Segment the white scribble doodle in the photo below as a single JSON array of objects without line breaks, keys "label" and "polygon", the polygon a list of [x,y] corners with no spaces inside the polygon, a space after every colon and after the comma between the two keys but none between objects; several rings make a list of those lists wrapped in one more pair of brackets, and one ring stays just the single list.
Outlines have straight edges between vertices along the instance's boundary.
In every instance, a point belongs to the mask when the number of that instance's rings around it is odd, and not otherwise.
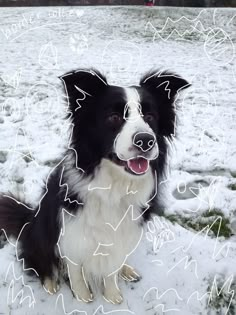
[{"label": "white scribble doodle", "polygon": [[223,295],[227,296],[227,302],[224,309],[222,305],[221,312],[222,314],[227,315],[229,311],[231,304],[232,304],[235,293],[235,291],[231,288],[234,277],[235,276],[231,275],[222,283],[222,282],[218,283],[219,281],[217,275],[215,275],[213,279],[211,287],[204,294],[200,294],[200,292],[199,291],[195,291],[191,293],[187,300],[187,304],[188,306],[191,302],[192,304],[194,300],[196,300],[202,303],[203,303],[204,300],[208,306],[217,301],[217,297],[219,299],[221,295]]},{"label": "white scribble doodle", "polygon": [[[154,34],[153,37],[153,42],[155,42],[157,35],[162,41],[166,42],[173,37],[175,37],[172,35],[177,35],[177,39],[178,38],[182,40],[188,41],[185,36],[190,34],[190,36],[193,32],[197,32],[201,34],[207,30],[209,30],[209,28],[205,29],[200,19],[201,15],[207,10],[203,9],[199,13],[194,19],[189,19],[189,18],[185,16],[181,16],[181,17],[175,20],[168,16],[163,27],[159,30],[149,21],[146,25],[146,33],[148,27],[151,29]],[[178,26],[182,26],[183,25],[184,26],[184,30],[178,30]]]},{"label": "white scribble doodle", "polygon": [[192,260],[191,257],[187,256],[186,256],[181,259],[175,264],[167,271],[167,275],[169,275],[169,273],[173,271],[178,266],[183,262],[184,262],[184,270],[186,270],[188,268],[193,266],[194,272],[194,274],[197,279],[199,278],[197,270],[197,265],[198,265],[196,260]]},{"label": "white scribble doodle", "polygon": [[173,250],[172,253],[176,252],[180,250],[184,252],[185,253],[187,253],[194,243],[198,238],[199,235],[204,235],[205,240],[208,237],[209,233],[214,225],[216,224],[217,228],[217,234],[214,242],[214,246],[212,255],[212,259],[215,261],[220,254],[224,257],[226,258],[228,254],[231,244],[229,241],[225,243],[217,250],[218,245],[221,244],[219,240],[219,235],[221,228],[222,221],[222,217],[218,216],[213,222],[212,224],[208,224],[194,235],[186,248],[183,246],[178,247]]},{"label": "white scribble doodle", "polygon": [[167,294],[169,296],[173,296],[175,300],[176,299],[180,301],[183,301],[183,299],[179,294],[176,289],[172,288],[170,288],[166,290],[162,293],[160,293],[157,287],[151,287],[151,288],[147,290],[143,297],[144,302],[145,300],[150,293],[152,293],[156,292],[155,296],[155,300],[158,304],[155,307],[155,309],[162,309],[160,310],[164,313],[172,311],[178,312],[181,311],[179,308],[167,308],[165,304],[164,303],[160,303],[158,302],[162,300],[163,296],[164,298]]},{"label": "white scribble doodle", "polygon": [[[27,299],[29,304],[29,308],[34,308],[36,301],[33,291],[31,286],[25,284],[23,275],[21,275],[17,277],[16,275],[14,262],[11,262],[9,266],[6,273],[5,280],[6,281],[9,276],[13,277],[13,278],[10,283],[8,288],[7,301],[7,305],[12,304],[18,299],[20,300],[18,304],[23,304]],[[17,293],[16,284],[20,283],[22,287]]]},{"label": "white scribble doodle", "polygon": [[139,192],[137,190],[135,191],[129,190],[129,186],[127,186],[126,193],[127,195],[131,194],[135,194]]},{"label": "white scribble doodle", "polygon": [[219,287],[217,283],[217,275],[214,276],[214,277],[212,286],[210,291],[209,294],[208,304],[211,303],[216,296],[219,297],[224,291],[224,293],[228,293],[230,297],[228,304],[228,306],[226,310],[225,315],[228,313],[230,306],[232,302],[233,297],[235,293],[235,291],[231,289],[231,286],[234,279],[234,275],[230,275],[221,286],[222,287],[218,290]]},{"label": "white scribble doodle", "polygon": [[43,45],[39,53],[39,64],[45,69],[53,69],[58,67],[58,54],[56,46],[52,43],[54,42],[48,42],[47,44]]},{"label": "white scribble doodle", "polygon": [[107,247],[115,246],[114,245],[114,243],[108,244],[103,244],[99,242],[97,247],[94,253],[92,254],[95,256],[99,255],[103,256],[107,256],[111,254],[108,253],[103,253],[105,252]]},{"label": "white scribble doodle", "polygon": [[70,47],[73,53],[74,52],[78,54],[79,55],[85,54],[89,47],[88,42],[88,38],[83,34],[73,34],[70,36],[69,43]]},{"label": "white scribble doodle", "polygon": [[99,190],[111,190],[112,186],[111,183],[109,186],[105,187],[101,187],[95,186],[97,187],[91,187],[91,184],[89,184],[88,187],[88,191]]},{"label": "white scribble doodle", "polygon": [[[109,76],[112,80],[116,80],[117,74],[118,73],[121,75],[126,73],[130,73],[130,74],[134,79],[138,71],[140,66],[141,58],[141,52],[140,47],[136,44],[130,41],[120,40],[113,40],[108,42],[105,46],[103,50],[101,64],[109,60]],[[126,60],[125,64],[121,61]]]},{"label": "white scribble doodle", "polygon": [[[44,121],[51,121],[57,110],[57,106],[60,102],[59,93],[56,87],[51,84],[43,82],[39,82],[31,86],[26,95],[25,99],[25,103],[28,116],[32,122],[32,123],[41,119]],[[43,92],[41,91],[43,87]],[[32,108],[32,103],[34,105]]]},{"label": "white scribble doodle", "polygon": [[175,236],[173,232],[174,231],[171,231],[169,226],[167,222],[163,220],[162,220],[156,216],[154,216],[153,221],[148,221],[147,226],[148,230],[146,233],[146,237],[148,241],[152,243],[154,253],[157,253],[165,244],[166,243],[175,241]]},{"label": "white scribble doodle", "polygon": [[3,74],[1,77],[4,82],[15,89],[18,89],[20,83],[22,72],[22,68],[17,69],[14,73],[10,75],[11,74]]},{"label": "white scribble doodle", "polygon": [[206,41],[205,41],[204,45],[204,49],[206,54],[209,59],[213,64],[218,64],[219,62],[222,66],[222,59],[224,60],[224,64],[226,65],[231,63],[235,56],[235,49],[234,44],[232,40],[228,34],[221,28],[216,28],[212,29],[207,35]]},{"label": "white scribble doodle", "polygon": [[[134,312],[127,309],[123,309],[108,311],[104,311],[104,307],[103,305],[99,305],[91,315],[95,315],[102,314],[104,315],[109,314],[123,314],[121,315],[130,314],[135,314]],[[85,311],[75,309],[70,312],[66,312],[65,305],[64,297],[63,294],[59,294],[56,301],[55,308],[56,310],[58,307],[59,302],[61,302],[62,308],[65,315],[71,315],[75,314],[75,312],[79,314],[90,315]]]},{"label": "white scribble doodle", "polygon": [[61,211],[61,219],[62,225],[58,240],[56,245],[57,245],[60,257],[63,259],[64,258],[68,260],[68,261],[74,265],[78,265],[79,264],[73,261],[68,257],[65,255],[63,255],[61,250],[60,245],[61,241],[64,236],[66,232],[65,224],[66,218],[65,220],[66,216],[68,218],[75,217],[74,215],[69,212],[65,209],[63,208]]}]

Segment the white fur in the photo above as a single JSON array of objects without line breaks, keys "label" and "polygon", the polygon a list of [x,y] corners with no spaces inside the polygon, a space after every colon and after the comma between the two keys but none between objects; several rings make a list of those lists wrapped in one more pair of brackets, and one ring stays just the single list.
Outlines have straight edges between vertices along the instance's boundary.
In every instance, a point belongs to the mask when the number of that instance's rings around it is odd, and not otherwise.
[{"label": "white fur", "polygon": [[[144,121],[142,112],[142,108],[140,102],[140,98],[137,89],[133,88],[125,88],[126,100],[127,101],[124,112],[124,118],[126,121],[121,131],[118,135],[115,141],[114,146],[114,150],[118,157],[122,160],[126,161],[133,158],[137,156],[136,148],[133,144],[134,135],[140,133],[146,133],[151,134],[155,139],[155,134],[148,124]],[[158,147],[156,142],[152,149],[147,154],[143,155],[150,160],[156,159],[158,155]],[[140,153],[139,156],[143,156]]]},{"label": "white fur", "polygon": [[[154,178],[151,170],[141,177],[135,177],[120,171],[120,167],[115,165],[110,160],[103,159],[100,168],[98,168],[94,177],[88,184],[87,180],[79,180],[74,188],[81,193],[80,194],[84,202],[83,208],[79,210],[75,216],[67,215],[65,219],[64,234],[60,239],[59,245],[62,255],[66,257],[80,268],[83,266],[85,274],[91,275],[97,278],[106,277],[118,271],[138,244],[142,235],[142,230],[139,223],[141,219],[141,207],[147,207],[146,203],[149,199],[154,187]],[[133,211],[126,211],[132,205]],[[83,196],[81,194],[82,190]]]}]

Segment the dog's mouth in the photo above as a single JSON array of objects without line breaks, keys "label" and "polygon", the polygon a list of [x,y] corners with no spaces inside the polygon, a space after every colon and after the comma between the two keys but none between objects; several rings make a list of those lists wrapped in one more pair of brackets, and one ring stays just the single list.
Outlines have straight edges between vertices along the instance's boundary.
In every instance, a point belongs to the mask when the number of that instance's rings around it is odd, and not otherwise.
[{"label": "dog's mouth", "polygon": [[140,157],[140,156],[127,160],[127,161],[119,159],[119,158],[115,153],[111,153],[110,155],[109,153],[109,158],[112,162],[116,164],[116,165],[123,166],[126,171],[134,175],[140,175],[144,174],[148,171],[149,167],[149,160],[143,157]]}]

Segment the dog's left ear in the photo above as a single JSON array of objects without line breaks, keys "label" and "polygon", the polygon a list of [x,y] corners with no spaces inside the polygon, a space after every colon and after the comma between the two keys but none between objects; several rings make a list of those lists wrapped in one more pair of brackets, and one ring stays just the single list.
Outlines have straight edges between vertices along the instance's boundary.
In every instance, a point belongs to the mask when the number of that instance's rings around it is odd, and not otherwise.
[{"label": "dog's left ear", "polygon": [[96,97],[101,93],[102,93],[107,86],[107,82],[105,78],[99,71],[91,69],[82,69],[80,70],[74,71],[63,75],[59,78],[63,81],[68,99],[69,101],[70,109],[72,112],[81,107],[83,103]]},{"label": "dog's left ear", "polygon": [[154,93],[162,93],[166,95],[166,98],[170,99],[170,100],[174,98],[179,91],[186,88],[190,86],[190,84],[184,79],[177,75],[177,74],[166,71],[156,71],[145,75],[140,81],[140,85],[148,89]]},{"label": "dog's left ear", "polygon": [[169,137],[174,134],[175,130],[175,112],[174,101],[177,94],[182,90],[190,86],[190,85],[187,81],[176,74],[165,71],[161,72],[156,71],[145,75],[140,81],[140,86],[148,90],[153,96],[156,101],[159,118],[159,131],[161,135]]}]

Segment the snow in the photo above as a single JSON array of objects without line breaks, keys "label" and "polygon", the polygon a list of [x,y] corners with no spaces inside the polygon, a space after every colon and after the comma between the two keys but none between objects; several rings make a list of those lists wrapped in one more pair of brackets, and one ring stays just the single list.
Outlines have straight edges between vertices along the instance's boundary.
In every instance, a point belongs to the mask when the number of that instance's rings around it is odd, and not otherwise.
[{"label": "snow", "polygon": [[166,217],[157,217],[145,227],[143,241],[130,259],[130,263],[142,274],[142,281],[133,284],[120,281],[120,285],[125,300],[120,306],[107,304],[98,291],[92,304],[84,304],[74,299],[68,286],[62,282],[61,290],[54,296],[48,296],[38,280],[23,273],[21,264],[16,260],[14,245],[1,242],[0,257],[0,314],[111,314],[179,314],[183,315],[210,314],[236,314],[235,276],[236,244],[236,235],[227,239],[222,236],[215,237],[205,229],[202,233],[172,223],[167,217],[173,215],[191,219],[193,223],[205,213],[218,209],[232,224],[232,230],[235,234],[236,207],[236,192],[232,188],[236,183],[236,96],[235,90],[236,78],[235,41],[236,9],[209,9],[157,7],[153,8],[132,6],[127,7],[89,7],[1,8],[0,14],[1,18],[0,99],[1,104],[0,127],[0,167],[1,173],[0,190],[4,192],[11,191],[33,204],[37,202],[43,182],[51,168],[58,162],[68,144],[69,130],[68,122],[64,119],[67,106],[59,76],[68,71],[83,67],[97,68],[106,74],[110,83],[124,86],[137,84],[140,76],[148,70],[157,68],[173,70],[191,82],[192,86],[179,97],[176,104],[178,108],[178,127],[176,131],[177,138],[170,151],[171,162],[166,181],[161,184]]}]

